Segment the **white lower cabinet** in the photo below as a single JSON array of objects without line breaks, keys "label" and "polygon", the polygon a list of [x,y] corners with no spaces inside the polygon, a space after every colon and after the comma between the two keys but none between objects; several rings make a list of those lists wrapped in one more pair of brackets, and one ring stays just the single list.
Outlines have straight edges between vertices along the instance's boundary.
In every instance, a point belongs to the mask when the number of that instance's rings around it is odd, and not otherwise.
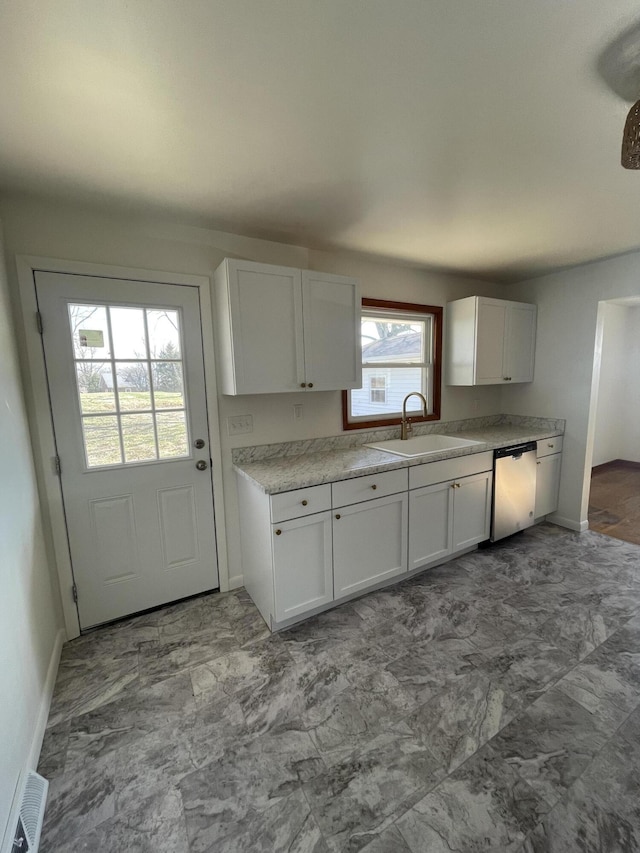
[{"label": "white lower cabinet", "polygon": [[543,517],[556,511],[558,506],[561,465],[562,453],[557,453],[541,457],[537,461],[537,471],[536,484],[535,507],[534,515],[536,519]]},{"label": "white lower cabinet", "polygon": [[406,572],[407,567],[408,495],[405,491],[399,494],[346,506],[333,513],[333,554],[334,598],[338,599],[368,588],[383,581]]},{"label": "white lower cabinet", "polygon": [[453,491],[452,536],[452,553],[468,548],[488,539],[490,535],[493,473],[489,471],[457,480]]},{"label": "white lower cabinet", "polygon": [[333,600],[332,541],[331,512],[325,512],[291,520],[272,525],[273,541],[274,595],[275,621],[284,621],[309,611]]},{"label": "white lower cabinet", "polygon": [[[289,625],[307,615],[409,572],[437,564],[489,538],[493,479],[493,452],[486,451],[454,458],[296,490],[270,496],[239,475],[238,482],[244,585],[272,630]],[[538,443],[536,518],[546,515],[557,509],[562,440],[559,436]]]},{"label": "white lower cabinet", "polygon": [[413,570],[443,560],[450,555],[475,545],[490,537],[492,472],[486,471],[480,473],[450,481],[415,489],[410,492],[409,523],[409,569]]}]

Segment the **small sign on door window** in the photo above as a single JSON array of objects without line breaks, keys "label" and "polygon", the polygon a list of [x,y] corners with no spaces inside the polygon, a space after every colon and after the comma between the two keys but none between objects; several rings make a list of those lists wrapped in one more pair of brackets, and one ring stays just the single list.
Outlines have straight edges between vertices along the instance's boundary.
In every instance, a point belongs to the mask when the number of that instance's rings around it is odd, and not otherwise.
[{"label": "small sign on door window", "polygon": [[104,334],[102,330],[90,330],[82,329],[78,331],[80,347],[99,348],[104,347]]}]

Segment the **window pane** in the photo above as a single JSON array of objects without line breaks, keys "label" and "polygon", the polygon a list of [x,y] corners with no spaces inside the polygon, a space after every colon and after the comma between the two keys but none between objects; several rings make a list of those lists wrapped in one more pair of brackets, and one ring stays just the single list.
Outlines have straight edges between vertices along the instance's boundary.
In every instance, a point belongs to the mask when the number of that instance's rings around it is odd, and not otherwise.
[{"label": "window pane", "polygon": [[122,462],[119,438],[117,417],[111,416],[82,418],[82,423],[88,468],[108,465],[118,464]]},{"label": "window pane", "polygon": [[[379,368],[363,368],[363,388],[351,391],[351,412],[354,417],[369,415],[382,416],[393,413],[401,413],[403,401],[406,395],[414,391],[424,392],[425,371],[421,368],[389,368],[384,374],[386,385],[384,391],[375,385],[383,376]],[[407,412],[416,412],[422,413],[422,403],[418,397],[411,397],[407,403]],[[373,394],[384,396],[384,399],[373,401]]]},{"label": "window pane", "polygon": [[178,362],[153,362],[152,369],[155,404],[157,409],[166,408],[184,408],[182,365]]},{"label": "window pane", "polygon": [[116,408],[112,374],[110,362],[97,362],[79,361],[75,363],[77,384],[81,409],[81,413],[108,412],[115,412]]},{"label": "window pane", "polygon": [[160,458],[167,458],[188,456],[188,446],[185,412],[165,412],[156,414],[159,454]]},{"label": "window pane", "polygon": [[143,358],[147,357],[143,309],[123,307],[110,307],[111,328],[114,348],[114,357],[118,359]]},{"label": "window pane", "polygon": [[425,323],[418,321],[404,321],[396,317],[379,317],[365,316],[362,320],[362,342],[363,346],[362,355],[363,363],[398,362],[425,362]]},{"label": "window pane", "polygon": [[147,310],[147,319],[149,335],[151,357],[158,359],[181,359],[179,314],[176,310]]},{"label": "window pane", "polygon": [[140,409],[152,409],[149,376],[149,368],[147,362],[117,362],[116,367],[120,412]]},{"label": "window pane", "polygon": [[157,458],[153,425],[153,416],[149,414],[131,414],[121,416],[123,442],[126,462],[131,462],[152,460]]},{"label": "window pane", "polygon": [[68,305],[70,328],[75,359],[107,359],[111,357],[107,323],[106,308],[101,306],[72,303]]}]

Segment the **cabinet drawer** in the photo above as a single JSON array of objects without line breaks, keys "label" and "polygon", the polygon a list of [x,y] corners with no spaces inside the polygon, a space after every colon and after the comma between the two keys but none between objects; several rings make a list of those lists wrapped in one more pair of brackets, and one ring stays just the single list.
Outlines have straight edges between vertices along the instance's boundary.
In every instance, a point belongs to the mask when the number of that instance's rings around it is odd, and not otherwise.
[{"label": "cabinet drawer", "polygon": [[408,486],[408,476],[406,468],[385,472],[337,482],[332,485],[332,506],[336,508],[393,494],[407,490]]},{"label": "cabinet drawer", "polygon": [[271,519],[274,523],[287,519],[300,517],[327,510],[331,508],[331,488],[330,483],[272,495],[270,500],[271,506]]},{"label": "cabinet drawer", "polygon": [[537,441],[537,456],[538,458],[561,452],[563,443],[563,436],[554,436],[554,437]]},{"label": "cabinet drawer", "polygon": [[479,473],[493,469],[493,451],[483,452],[424,464],[411,467],[409,471],[409,488],[413,489]]}]

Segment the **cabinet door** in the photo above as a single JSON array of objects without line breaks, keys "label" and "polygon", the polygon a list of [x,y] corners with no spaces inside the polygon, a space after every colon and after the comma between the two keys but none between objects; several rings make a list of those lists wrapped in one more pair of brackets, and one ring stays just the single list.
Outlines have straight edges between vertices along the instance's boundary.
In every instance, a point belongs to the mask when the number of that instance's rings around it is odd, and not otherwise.
[{"label": "cabinet door", "polygon": [[406,492],[400,494],[345,507],[334,513],[333,524],[334,571],[335,599],[366,589],[386,579],[407,572],[408,497]]},{"label": "cabinet door", "polygon": [[282,621],[304,613],[333,600],[331,512],[325,512],[272,525],[274,568],[275,620]]},{"label": "cabinet door", "polygon": [[315,390],[341,390],[361,387],[361,347],[360,322],[361,302],[358,282],[354,279],[304,270],[302,276],[305,366],[305,380],[308,388]]},{"label": "cabinet door", "polygon": [[505,340],[504,351],[504,366],[505,374],[511,382],[528,382],[533,381],[535,349],[535,339],[537,310],[535,305],[511,303],[506,310]]},{"label": "cabinet door", "polygon": [[562,453],[542,457],[537,460],[537,467],[535,509],[534,513],[536,520],[557,510],[560,478],[561,463]]},{"label": "cabinet door", "polygon": [[452,553],[472,546],[489,538],[490,534],[491,512],[491,497],[493,476],[492,472],[486,472],[455,480],[453,497]]},{"label": "cabinet door", "polygon": [[506,302],[498,300],[478,298],[476,324],[476,349],[475,384],[501,384],[504,380],[504,342],[505,336]]},{"label": "cabinet door", "polygon": [[451,552],[451,534],[453,499],[452,483],[447,482],[412,490],[409,494],[409,570],[443,559]]},{"label": "cabinet door", "polygon": [[230,309],[232,330],[232,354],[235,378],[235,394],[243,394],[296,391],[304,380],[304,356],[303,345],[301,271],[296,269],[229,260],[228,264]]}]

